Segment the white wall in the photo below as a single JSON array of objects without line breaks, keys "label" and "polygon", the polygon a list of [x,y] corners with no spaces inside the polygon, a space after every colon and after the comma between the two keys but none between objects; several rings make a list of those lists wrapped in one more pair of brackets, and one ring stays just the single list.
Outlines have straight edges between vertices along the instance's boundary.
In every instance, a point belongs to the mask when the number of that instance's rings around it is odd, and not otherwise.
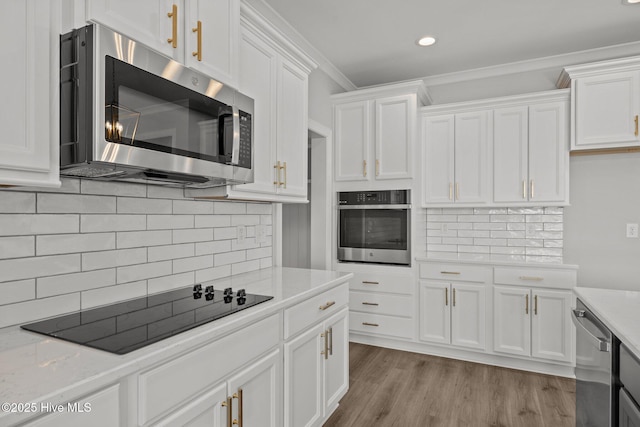
[{"label": "white wall", "polygon": [[317,68],[309,75],[309,118],[329,128],[332,128],[332,110],[330,97],[331,95],[344,92],[344,89],[339,85],[321,69]]}]

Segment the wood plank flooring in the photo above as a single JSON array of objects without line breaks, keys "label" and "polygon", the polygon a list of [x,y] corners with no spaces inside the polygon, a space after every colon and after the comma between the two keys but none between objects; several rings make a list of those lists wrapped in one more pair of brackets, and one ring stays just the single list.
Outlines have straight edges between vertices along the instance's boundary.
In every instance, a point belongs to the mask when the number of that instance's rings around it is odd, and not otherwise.
[{"label": "wood plank flooring", "polygon": [[575,381],[571,379],[527,372],[420,354],[350,343],[350,389],[324,427],[360,426],[365,427],[441,427],[484,426],[519,427],[575,427]]}]

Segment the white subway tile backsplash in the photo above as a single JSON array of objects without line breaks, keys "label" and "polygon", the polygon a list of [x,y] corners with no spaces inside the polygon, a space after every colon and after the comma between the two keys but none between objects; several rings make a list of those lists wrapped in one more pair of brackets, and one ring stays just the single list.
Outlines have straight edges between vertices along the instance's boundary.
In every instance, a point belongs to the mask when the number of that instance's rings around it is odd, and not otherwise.
[{"label": "white subway tile backsplash", "polygon": [[0,283],[0,306],[2,305],[11,304],[28,300],[35,299],[35,279],[34,279]]},{"label": "white subway tile backsplash", "polygon": [[43,214],[39,215],[13,214],[0,215],[0,236],[25,235],[48,234],[54,234],[77,233],[79,230],[79,215],[53,215]]},{"label": "white subway tile backsplash", "polygon": [[35,255],[35,240],[34,236],[20,236],[18,237],[0,237],[0,259],[30,257]]},{"label": "white subway tile backsplash", "polygon": [[81,292],[81,309],[87,309],[118,302],[124,300],[136,298],[145,296],[147,293],[147,281],[139,281],[120,285],[116,285],[93,289]]},{"label": "white subway tile backsplash", "polygon": [[74,254],[72,255],[65,255],[23,258],[4,260],[0,260],[0,270],[2,273],[0,276],[0,281],[9,281],[34,278],[57,274],[61,274],[73,272],[79,272],[81,269],[80,254]]},{"label": "white subway tile backsplash", "polygon": [[116,213],[116,197],[108,196],[80,195],[72,194],[37,193],[37,213],[101,213]]},{"label": "white subway tile backsplash", "polygon": [[18,303],[0,306],[0,328],[26,323],[35,320],[73,312],[80,309],[80,293],[75,293],[50,298],[36,299]]},{"label": "white subway tile backsplash", "polygon": [[104,215],[98,214],[84,214],[80,216],[80,231],[83,233],[117,231],[128,231],[145,230],[147,227],[146,215],[124,215],[108,214]]},{"label": "white subway tile backsplash", "polygon": [[84,290],[113,285],[116,283],[116,269],[112,268],[110,269],[98,270],[87,272],[76,273],[46,277],[41,277],[36,280],[36,294],[37,298],[41,298],[77,292]]},{"label": "white subway tile backsplash", "polygon": [[75,234],[53,235],[41,235],[36,237],[36,252],[37,256],[46,255],[98,251],[116,249],[116,237],[115,233],[91,233],[89,234]]},{"label": "white subway tile backsplash", "polygon": [[517,258],[527,262],[530,258],[551,259],[555,262],[562,261],[563,233],[563,207],[506,207],[504,208],[429,208],[420,219],[425,221],[421,229],[424,236],[427,251],[470,253],[487,253],[511,259]]},{"label": "white subway tile backsplash", "polygon": [[172,214],[172,200],[123,197],[118,197],[117,202],[117,214]]},{"label": "white subway tile backsplash", "polygon": [[34,193],[13,192],[7,191],[3,191],[0,195],[0,213],[36,213],[36,194]]},{"label": "white subway tile backsplash", "polygon": [[[61,189],[0,189],[0,321],[0,325],[18,324],[66,312],[103,305],[144,295],[222,278],[241,272],[270,267],[273,263],[272,243],[273,227],[272,205],[265,203],[233,203],[185,198],[183,189],[65,178]],[[258,245],[255,238],[257,225],[265,226],[266,240]],[[246,238],[241,244],[237,239],[237,226],[245,226]],[[422,221],[422,229],[426,235],[426,221]],[[454,221],[454,227],[466,227]]]},{"label": "white subway tile backsplash", "polygon": [[110,268],[130,265],[141,264],[147,262],[147,248],[137,248],[133,249],[122,249],[106,251],[83,253],[82,256],[82,270],[86,271]]}]

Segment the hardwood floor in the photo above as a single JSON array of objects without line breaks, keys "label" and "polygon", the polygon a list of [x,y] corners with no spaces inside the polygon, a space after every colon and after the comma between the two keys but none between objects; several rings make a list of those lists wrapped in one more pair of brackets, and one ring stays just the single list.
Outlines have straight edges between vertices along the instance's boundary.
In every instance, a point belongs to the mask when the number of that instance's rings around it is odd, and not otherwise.
[{"label": "hardwood floor", "polygon": [[350,343],[350,389],[324,427],[344,426],[419,427],[459,426],[552,427],[575,426],[575,380],[420,354]]}]

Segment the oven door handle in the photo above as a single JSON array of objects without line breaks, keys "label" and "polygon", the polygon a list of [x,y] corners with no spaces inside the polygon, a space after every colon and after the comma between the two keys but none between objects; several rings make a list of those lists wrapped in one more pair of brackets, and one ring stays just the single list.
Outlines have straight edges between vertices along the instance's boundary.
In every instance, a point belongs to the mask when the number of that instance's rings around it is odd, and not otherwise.
[{"label": "oven door handle", "polygon": [[405,209],[411,209],[411,204],[386,204],[384,205],[339,205],[337,209],[341,210],[358,209],[362,210],[379,209],[387,210],[394,209],[400,210]]},{"label": "oven door handle", "polygon": [[574,309],[572,312],[572,320],[576,327],[583,330],[589,338],[591,342],[599,351],[604,352],[611,352],[611,343],[604,338],[598,337],[593,334],[584,326],[583,322],[587,322],[591,323],[585,315],[585,310]]}]

